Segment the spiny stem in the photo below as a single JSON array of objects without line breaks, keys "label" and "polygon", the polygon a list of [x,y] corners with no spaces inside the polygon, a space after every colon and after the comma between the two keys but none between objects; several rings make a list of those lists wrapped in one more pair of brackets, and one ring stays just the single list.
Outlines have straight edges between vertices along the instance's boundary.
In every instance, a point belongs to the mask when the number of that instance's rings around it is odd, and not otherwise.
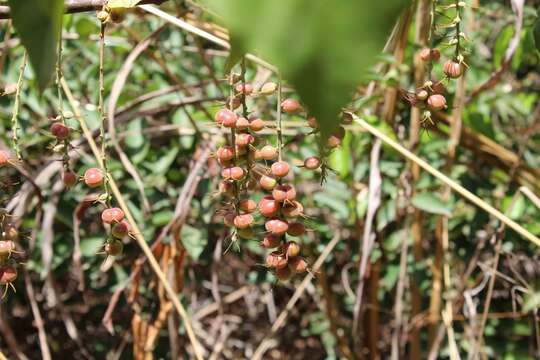
[{"label": "spiny stem", "polygon": [[461,21],[461,8],[459,4],[460,0],[455,0],[456,14],[455,23],[456,21],[455,27],[456,31],[455,38],[456,39],[455,54],[456,59],[460,59],[460,39],[461,25],[460,27]]},{"label": "spiny stem", "polygon": [[[62,93],[61,80],[63,76],[62,65],[62,49],[63,51],[62,43],[62,39],[63,29],[61,26],[58,41],[57,53],[56,72],[56,79],[58,102],[59,116],[62,124],[66,125],[64,113],[63,102],[63,97]],[[63,147],[63,155],[62,160],[64,169],[68,170],[70,157],[69,156],[69,141],[67,138],[63,140],[64,149]]]},{"label": "spiny stem", "polygon": [[[229,96],[228,107],[230,111],[234,112],[234,101],[233,103],[234,97],[234,74],[232,70],[229,74]],[[235,179],[233,181],[234,208],[237,216],[239,213],[239,202],[240,204],[238,183]],[[233,150],[233,165],[237,165],[236,137],[236,131],[235,127],[231,127],[231,146]]]},{"label": "spiny stem", "polygon": [[16,90],[12,117],[11,121],[12,127],[12,142],[15,152],[17,160],[21,160],[22,158],[20,151],[18,134],[19,124],[18,120],[20,108],[20,96],[22,84],[27,63],[28,59],[28,54],[25,50],[22,62],[19,69],[19,75]]},{"label": "spiny stem", "polygon": [[283,145],[282,130],[282,117],[281,104],[282,100],[281,99],[282,95],[281,93],[282,87],[282,83],[280,74],[278,72],[277,95],[277,122],[276,126],[277,138],[278,161],[282,161],[282,149]]},{"label": "spiny stem", "polygon": [[104,106],[104,93],[105,89],[104,82],[104,64],[105,42],[105,37],[106,23],[102,21],[100,31],[99,56],[99,91],[98,110],[100,118],[100,134],[101,148],[102,166],[102,170],[104,173],[104,179],[103,186],[106,197],[106,203],[109,208],[111,205],[111,197],[108,184],[109,180],[109,175],[107,161],[107,145],[105,133],[105,126],[106,118]]}]

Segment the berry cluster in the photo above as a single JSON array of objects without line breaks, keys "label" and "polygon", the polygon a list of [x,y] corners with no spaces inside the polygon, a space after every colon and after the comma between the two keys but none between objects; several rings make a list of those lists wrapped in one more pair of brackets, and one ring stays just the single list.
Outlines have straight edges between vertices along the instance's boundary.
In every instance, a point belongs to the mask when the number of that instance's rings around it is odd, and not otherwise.
[{"label": "berry cluster", "polygon": [[[287,280],[295,273],[305,272],[308,267],[307,263],[300,255],[300,246],[297,242],[291,241],[286,237],[299,237],[305,234],[306,228],[301,219],[304,215],[304,208],[298,200],[295,187],[286,181],[291,170],[290,164],[282,160],[281,113],[293,114],[301,111],[302,107],[298,101],[293,99],[286,99],[279,104],[278,119],[275,124],[267,125],[265,121],[255,116],[249,116],[246,104],[247,97],[270,95],[277,92],[280,98],[280,86],[271,82],[264,84],[258,92],[254,92],[253,85],[244,81],[244,75],[230,75],[231,97],[227,102],[228,106],[219,110],[214,117],[217,125],[231,130],[227,143],[218,148],[215,155],[222,168],[219,190],[224,198],[224,205],[221,211],[225,225],[234,229],[231,236],[233,240],[238,238],[251,239],[257,237],[256,227],[258,222],[264,222],[264,235],[260,246],[273,251],[267,257],[266,266],[275,270],[278,279]],[[277,136],[277,147],[269,143],[265,143],[258,133],[265,128],[276,128]],[[321,166],[321,160],[317,157],[306,159],[305,167],[314,170]],[[256,195],[256,189],[264,193],[258,202],[249,196]],[[241,107],[242,115],[234,112]]]},{"label": "berry cluster", "polygon": [[14,289],[13,282],[17,279],[18,273],[17,269],[19,265],[18,261],[13,255],[17,252],[15,242],[18,238],[19,232],[15,224],[12,220],[10,215],[4,210],[0,208],[0,286],[4,286],[5,289],[2,296],[3,298],[7,292],[7,291],[10,286]]}]

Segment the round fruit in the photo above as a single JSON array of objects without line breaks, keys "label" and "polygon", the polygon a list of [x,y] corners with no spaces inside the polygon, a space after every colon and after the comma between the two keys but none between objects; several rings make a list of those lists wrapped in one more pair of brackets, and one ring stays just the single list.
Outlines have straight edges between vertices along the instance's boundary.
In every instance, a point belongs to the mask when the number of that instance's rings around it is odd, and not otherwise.
[{"label": "round fruit", "polygon": [[298,273],[302,273],[306,271],[308,267],[306,261],[300,257],[289,258],[289,266],[294,272]]},{"label": "round fruit", "polygon": [[70,131],[70,129],[65,125],[61,123],[57,122],[51,125],[50,130],[53,136],[54,136],[59,140],[63,140],[69,137]]},{"label": "round fruit", "polygon": [[92,188],[94,188],[102,185],[104,179],[103,174],[101,170],[97,168],[89,168],[84,174],[84,181],[86,185]]},{"label": "round fruit", "polygon": [[97,17],[100,22],[104,23],[109,21],[110,19],[109,13],[106,11],[102,10],[97,12]]},{"label": "round fruit", "polygon": [[261,87],[260,92],[261,94],[268,95],[272,94],[276,91],[277,87],[277,84],[272,82],[267,82],[269,83],[266,83]]},{"label": "round fruit", "polygon": [[305,159],[304,163],[304,167],[310,170],[315,170],[319,168],[321,164],[321,161],[319,157],[313,156]]},{"label": "round fruit", "polygon": [[119,208],[108,208],[103,211],[101,215],[102,221],[109,224],[121,222],[124,218],[124,212]]},{"label": "round fruit", "polygon": [[443,70],[446,76],[453,79],[459,78],[462,75],[463,71],[463,67],[461,63],[452,60],[448,60],[443,66]]},{"label": "round fruit", "polygon": [[259,182],[260,186],[265,190],[270,191],[277,185],[277,183],[276,179],[266,175],[264,175],[260,178]]},{"label": "round fruit", "polygon": [[62,178],[63,182],[66,187],[70,187],[74,186],[77,182],[78,181],[78,177],[74,172],[69,170],[65,170],[63,173]]},{"label": "round fruit", "polygon": [[239,117],[236,122],[236,129],[240,130],[244,130],[250,127],[250,123],[247,119],[243,117]]},{"label": "round fruit", "polygon": [[420,58],[424,61],[429,61],[431,60],[436,61],[440,59],[440,55],[441,55],[439,50],[435,48],[433,49],[425,48],[421,50],[419,54]]},{"label": "round fruit", "polygon": [[276,269],[276,277],[281,281],[285,281],[289,280],[292,276],[293,275],[293,271],[288,267],[283,267],[285,268],[280,268]]},{"label": "round fruit", "polygon": [[292,222],[294,223],[290,223],[287,232],[288,235],[297,237],[303,235],[305,232],[306,230],[305,225],[299,222]]},{"label": "round fruit", "polygon": [[251,213],[256,210],[257,206],[256,202],[254,200],[250,199],[242,199],[239,203],[239,209],[247,213]]},{"label": "round fruit", "polygon": [[337,137],[335,135],[331,135],[327,140],[327,146],[332,149],[337,147],[341,144],[341,140]]},{"label": "round fruit", "polygon": [[219,124],[223,124],[224,122],[229,123],[236,122],[237,118],[237,116],[235,113],[228,109],[221,109],[216,113],[215,117],[215,121]]},{"label": "round fruit", "polygon": [[294,113],[300,110],[301,109],[301,105],[300,104],[297,100],[293,99],[286,99],[282,101],[281,106],[282,111],[286,113]]},{"label": "round fruit", "polygon": [[1,241],[0,242],[0,261],[10,256],[11,254],[15,249],[15,244],[13,241],[7,240],[3,240]]},{"label": "round fruit", "polygon": [[253,85],[249,83],[240,83],[235,86],[236,93],[243,93],[246,95],[250,95],[253,91]]},{"label": "round fruit", "polygon": [[280,236],[286,233],[288,229],[288,224],[286,221],[279,219],[271,219],[266,222],[265,225],[266,230],[270,232],[271,234]]},{"label": "round fruit", "polygon": [[300,246],[295,242],[288,242],[286,245],[286,253],[287,257],[295,257],[299,255],[300,251]]},{"label": "round fruit", "polygon": [[276,215],[279,210],[280,207],[278,202],[271,196],[264,196],[259,203],[259,212],[265,217],[272,217]]},{"label": "round fruit", "polygon": [[129,225],[127,221],[123,220],[113,225],[111,232],[114,237],[116,238],[120,238],[120,239],[128,235],[129,231]]},{"label": "round fruit", "polygon": [[10,154],[9,152],[4,150],[0,150],[0,168],[5,166],[9,164],[10,158]]},{"label": "round fruit", "polygon": [[280,162],[275,162],[271,167],[271,171],[273,175],[279,178],[284,177],[288,174],[289,170],[289,165],[288,163],[283,161],[278,161]]},{"label": "round fruit", "polygon": [[281,238],[278,236],[270,234],[268,234],[267,233],[261,242],[261,246],[265,247],[266,248],[274,248],[278,247],[281,243]]},{"label": "round fruit", "polygon": [[257,118],[252,120],[251,121],[249,126],[252,131],[257,132],[265,128],[265,122],[261,119]]},{"label": "round fruit", "polygon": [[267,256],[266,261],[266,265],[269,267],[279,269],[283,268],[287,266],[287,261],[286,257],[282,254],[278,252],[272,252]]},{"label": "round fruit", "polygon": [[241,180],[244,176],[244,170],[240,167],[235,166],[237,167],[226,168],[222,170],[221,174],[223,178],[228,179],[237,180]]},{"label": "round fruit", "polygon": [[236,228],[241,229],[245,229],[249,227],[253,222],[253,216],[250,214],[242,214],[236,216],[233,221]]},{"label": "round fruit", "polygon": [[272,195],[275,200],[279,202],[288,201],[293,201],[296,197],[296,191],[294,187],[290,185],[280,185],[276,187],[272,190]]},{"label": "round fruit", "polygon": [[265,145],[259,150],[261,155],[261,158],[265,160],[273,160],[278,157],[278,152],[276,148],[270,145]]},{"label": "round fruit", "polygon": [[311,117],[307,119],[308,125],[310,127],[314,129],[318,129],[319,126],[318,125],[317,121],[315,117]]},{"label": "round fruit", "polygon": [[123,250],[123,242],[117,239],[113,239],[105,244],[105,252],[110,256],[118,256],[122,254]]},{"label": "round fruit", "polygon": [[17,278],[18,273],[16,268],[13,266],[8,265],[4,266],[0,266],[0,285],[7,285],[13,283]]},{"label": "round fruit", "polygon": [[242,147],[247,146],[253,143],[255,139],[251,134],[246,133],[236,134],[236,145]]},{"label": "round fruit", "polygon": [[297,217],[302,215],[304,210],[302,204],[297,201],[293,201],[292,203],[288,204],[287,204],[282,208],[282,212],[285,217],[292,218]]},{"label": "round fruit", "polygon": [[423,101],[427,99],[429,95],[429,93],[425,90],[422,89],[417,92],[416,93],[416,99],[420,101]]},{"label": "round fruit", "polygon": [[229,146],[223,146],[219,148],[216,153],[217,156],[220,161],[228,161],[233,159],[234,157],[234,151],[233,147]]},{"label": "round fruit", "polygon": [[439,94],[434,94],[429,97],[427,101],[429,107],[433,110],[443,110],[446,106],[446,100],[444,96]]}]

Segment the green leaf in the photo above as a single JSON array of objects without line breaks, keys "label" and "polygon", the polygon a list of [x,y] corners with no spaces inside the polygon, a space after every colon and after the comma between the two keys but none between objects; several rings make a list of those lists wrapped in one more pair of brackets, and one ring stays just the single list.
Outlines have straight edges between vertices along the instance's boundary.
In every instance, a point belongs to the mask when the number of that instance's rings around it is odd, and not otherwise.
[{"label": "green leaf", "polygon": [[119,8],[131,8],[136,6],[141,0],[109,0],[107,4],[108,7],[112,9]]},{"label": "green leaf", "polygon": [[229,73],[234,66],[239,62],[246,53],[243,47],[241,40],[232,34],[230,38],[230,43],[231,47],[229,55],[226,62],[224,72]]},{"label": "green leaf", "polygon": [[208,239],[205,229],[198,229],[188,225],[183,225],[181,232],[182,243],[193,260],[198,260],[204,249],[207,243]]},{"label": "green leaf", "polygon": [[64,10],[64,0],[8,0],[13,21],[13,24],[19,34],[22,43],[29,55],[30,62],[36,74],[40,91],[44,90],[48,84],[55,69],[57,43],[62,24],[62,17]]},{"label": "green leaf", "polygon": [[432,193],[420,193],[412,198],[411,203],[417,208],[424,211],[440,215],[451,216],[452,212],[449,202],[444,202],[439,196]]},{"label": "green leaf", "polygon": [[327,135],[336,129],[339,123],[337,119],[341,109],[349,103],[355,89],[366,77],[369,67],[373,65],[387,38],[405,1],[401,0],[374,1],[366,0],[338,0],[334,1],[320,0],[205,0],[221,16],[232,36],[237,39],[244,50],[256,53],[279,68],[284,78],[294,86],[312,115],[318,119],[323,134]]}]

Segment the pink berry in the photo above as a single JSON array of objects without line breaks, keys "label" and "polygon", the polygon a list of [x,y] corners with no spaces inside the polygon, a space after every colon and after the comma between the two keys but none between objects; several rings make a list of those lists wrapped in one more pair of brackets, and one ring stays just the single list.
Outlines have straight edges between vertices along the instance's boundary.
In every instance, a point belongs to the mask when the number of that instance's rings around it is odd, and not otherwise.
[{"label": "pink berry", "polygon": [[300,257],[296,257],[289,259],[289,266],[294,272],[298,273],[302,273],[306,271],[308,266],[306,261]]},{"label": "pink berry", "polygon": [[10,265],[0,266],[0,285],[7,285],[13,283],[17,278],[18,273],[16,268]]},{"label": "pink berry", "polygon": [[124,218],[124,211],[119,208],[108,208],[103,211],[101,215],[102,221],[109,224],[121,222]]},{"label": "pink berry", "polygon": [[265,122],[261,119],[257,118],[252,120],[251,121],[249,126],[252,131],[257,132],[265,128]]},{"label": "pink berry", "polygon": [[102,185],[103,183],[104,178],[103,174],[101,170],[97,168],[89,168],[84,174],[84,181],[86,185],[92,188],[94,188]]},{"label": "pink berry", "polygon": [[11,252],[15,251],[15,244],[13,241],[9,240],[1,240],[0,243],[0,262],[4,259],[10,256]]},{"label": "pink berry", "polygon": [[264,196],[259,203],[259,212],[265,217],[271,217],[275,216],[278,212],[280,207],[278,202],[274,200],[275,199],[271,196]]},{"label": "pink berry", "polygon": [[250,123],[247,119],[243,117],[239,117],[236,122],[236,129],[239,130],[244,130],[249,128],[250,124]]},{"label": "pink berry", "polygon": [[260,186],[265,190],[270,191],[277,185],[277,183],[276,179],[266,175],[262,175],[259,181]]},{"label": "pink berry", "polygon": [[249,83],[238,83],[235,87],[236,92],[239,93],[243,93],[246,95],[250,95],[253,91],[253,85]]},{"label": "pink berry", "polygon": [[236,135],[236,145],[242,147],[247,146],[253,143],[255,139],[251,134],[245,133],[241,133]]},{"label": "pink berry", "polygon": [[216,153],[217,156],[220,161],[228,161],[233,159],[234,157],[234,151],[233,147],[229,146],[223,146],[219,148]]},{"label": "pink berry", "polygon": [[236,228],[241,229],[245,229],[249,227],[253,222],[253,216],[250,214],[242,214],[236,216],[233,221]]},{"label": "pink berry", "polygon": [[304,167],[310,170],[315,170],[319,168],[321,164],[321,161],[319,157],[313,156],[305,159],[304,163]]},{"label": "pink berry", "polygon": [[237,115],[233,112],[231,110],[227,109],[223,108],[225,109],[220,109],[216,114],[215,116],[215,120],[218,124],[222,124],[226,123],[228,124],[235,123],[237,119]]},{"label": "pink berry", "polygon": [[448,60],[443,66],[443,70],[446,76],[453,79],[459,78],[462,75],[463,71],[463,65],[460,63],[452,60]]},{"label": "pink berry", "polygon": [[446,106],[446,100],[444,96],[439,94],[434,94],[429,97],[427,101],[429,107],[433,110],[443,110]]},{"label": "pink berry", "polygon": [[267,256],[266,261],[266,265],[269,267],[279,269],[283,268],[287,266],[287,261],[286,257],[278,252],[273,252]]},{"label": "pink berry", "polygon": [[286,113],[294,113],[300,110],[301,109],[301,105],[300,104],[297,100],[293,99],[286,99],[282,101],[281,106],[282,111]]},{"label": "pink berry", "polygon": [[296,191],[294,187],[290,185],[279,185],[273,189],[272,194],[273,197],[276,201],[281,202],[288,201],[290,202],[296,199]]},{"label": "pink berry", "polygon": [[270,145],[264,145],[260,150],[260,155],[262,159],[267,160],[273,160],[278,157],[278,152],[276,148]]},{"label": "pink berry", "polygon": [[286,233],[288,229],[288,224],[286,221],[279,219],[273,219],[266,221],[265,226],[266,230],[270,232],[271,234],[280,236]]},{"label": "pink berry", "polygon": [[240,167],[235,166],[237,167],[232,167],[223,169],[221,173],[222,177],[226,179],[239,180],[241,180],[244,176],[245,175],[244,170]]},{"label": "pink berry", "polygon": [[308,125],[310,127],[314,129],[318,129],[319,126],[318,125],[317,121],[315,117],[311,117],[307,119]]},{"label": "pink berry", "polygon": [[239,202],[239,209],[247,213],[251,213],[255,211],[257,207],[257,205],[255,201],[251,199],[244,199]]},{"label": "pink berry", "polygon": [[271,167],[271,171],[273,175],[279,178],[284,177],[288,174],[289,170],[289,165],[288,163],[283,161],[278,161],[280,162],[275,162]]}]

